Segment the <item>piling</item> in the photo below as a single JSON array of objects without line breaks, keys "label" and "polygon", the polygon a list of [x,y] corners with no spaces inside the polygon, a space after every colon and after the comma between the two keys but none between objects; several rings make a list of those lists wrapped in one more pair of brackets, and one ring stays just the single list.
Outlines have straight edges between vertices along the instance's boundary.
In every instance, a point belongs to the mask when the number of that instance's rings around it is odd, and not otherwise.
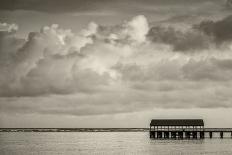
[{"label": "piling", "polygon": [[220,138],[223,138],[223,132],[221,130],[220,134]]},{"label": "piling", "polygon": [[209,137],[212,138],[212,132],[209,132]]},{"label": "piling", "polygon": [[176,132],[171,132],[171,138],[176,138]]},{"label": "piling", "polygon": [[192,133],[193,138],[196,139],[197,139],[197,133],[198,132],[194,131]]},{"label": "piling", "polygon": [[167,139],[169,138],[169,132],[167,131],[165,132],[164,133],[164,138]]},{"label": "piling", "polygon": [[188,130],[188,132],[185,132],[185,137],[188,139],[190,139],[191,134]]},{"label": "piling", "polygon": [[183,139],[183,132],[181,131],[178,132],[178,137],[179,139]]},{"label": "piling", "polygon": [[201,131],[200,134],[200,139],[203,139],[204,137],[204,131]]},{"label": "piling", "polygon": [[162,131],[158,131],[157,134],[157,138],[162,138]]}]

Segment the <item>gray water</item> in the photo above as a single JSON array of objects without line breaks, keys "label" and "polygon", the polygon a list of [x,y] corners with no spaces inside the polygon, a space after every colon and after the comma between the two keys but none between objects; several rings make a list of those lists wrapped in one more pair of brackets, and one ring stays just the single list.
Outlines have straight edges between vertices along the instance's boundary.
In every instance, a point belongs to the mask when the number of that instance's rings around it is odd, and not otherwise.
[{"label": "gray water", "polygon": [[0,155],[69,155],[86,155],[93,154],[100,155],[104,154],[109,155],[113,154],[117,155],[120,154],[151,155],[232,155],[232,139],[228,138],[226,139],[222,139],[214,138],[216,139],[193,140],[151,140],[147,132],[53,132],[49,133],[35,132],[2,132],[0,135]]}]

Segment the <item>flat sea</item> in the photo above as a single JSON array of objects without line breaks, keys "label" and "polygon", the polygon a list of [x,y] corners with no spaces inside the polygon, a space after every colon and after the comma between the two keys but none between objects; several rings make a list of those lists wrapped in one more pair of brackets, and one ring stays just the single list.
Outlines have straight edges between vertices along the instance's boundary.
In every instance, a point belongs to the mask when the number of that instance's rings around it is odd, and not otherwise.
[{"label": "flat sea", "polygon": [[232,155],[232,139],[230,138],[219,139],[219,138],[208,139],[208,138],[201,140],[159,140],[149,139],[149,132],[0,132],[0,155],[93,155],[128,155],[126,154],[133,155]]}]

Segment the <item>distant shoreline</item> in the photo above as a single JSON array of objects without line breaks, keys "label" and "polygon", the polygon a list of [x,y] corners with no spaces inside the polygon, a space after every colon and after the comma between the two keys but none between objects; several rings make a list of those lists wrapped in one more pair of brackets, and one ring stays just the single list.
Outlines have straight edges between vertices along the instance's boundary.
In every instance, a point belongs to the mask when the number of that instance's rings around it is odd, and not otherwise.
[{"label": "distant shoreline", "polygon": [[0,132],[145,132],[149,131],[149,128],[0,128]]}]

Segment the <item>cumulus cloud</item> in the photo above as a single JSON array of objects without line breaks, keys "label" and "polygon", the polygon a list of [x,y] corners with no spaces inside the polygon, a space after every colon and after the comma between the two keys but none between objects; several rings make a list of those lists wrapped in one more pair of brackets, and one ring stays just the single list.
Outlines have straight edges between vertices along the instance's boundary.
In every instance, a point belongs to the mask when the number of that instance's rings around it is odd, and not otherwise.
[{"label": "cumulus cloud", "polygon": [[[78,33],[74,33],[70,30],[61,29],[58,25],[54,25],[43,27],[39,32],[30,32],[27,38],[21,39],[16,37],[17,26],[9,24],[0,24],[0,74],[0,106],[1,112],[54,114],[83,115],[103,114],[136,111],[159,107],[163,108],[220,107],[231,107],[230,103],[232,99],[228,93],[231,91],[232,61],[230,33],[229,29],[223,29],[230,24],[230,17],[205,24],[204,22],[200,23],[198,27],[189,28],[183,31],[177,29],[173,27],[149,27],[148,22],[145,16],[140,15],[129,20],[117,25],[106,26],[97,24],[93,22],[88,25],[87,28]],[[229,33],[226,36],[224,32],[218,33],[225,30]],[[221,46],[215,46],[219,43],[219,39]],[[226,41],[226,45],[222,43]]]},{"label": "cumulus cloud", "polygon": [[[84,86],[83,81],[94,87],[94,83],[98,85],[102,83],[108,83],[106,79],[107,73],[102,75],[97,74],[93,69],[81,69],[78,65],[85,55],[81,54],[80,49],[86,45],[91,43],[92,39],[87,36],[94,33],[90,25],[90,30],[88,29],[84,30],[82,34],[76,36],[69,30],[58,29],[58,25],[53,25],[50,27],[44,27],[38,32],[31,32],[28,36],[27,41],[14,51],[14,55],[7,55],[12,58],[4,58],[2,62],[6,61],[5,65],[1,66],[1,70],[5,70],[6,74],[1,74],[1,87],[5,89],[1,89],[0,94],[3,96],[39,95],[43,94],[71,92],[78,89],[83,89],[77,83]],[[10,48],[10,45],[5,47],[1,50],[4,52]],[[9,37],[12,33],[7,31],[5,36]],[[105,80],[103,82],[99,79],[101,76]],[[88,81],[88,79],[96,79],[92,80]],[[74,89],[73,87],[79,87]],[[4,42],[6,39],[3,39]],[[78,80],[74,79],[78,78]]]},{"label": "cumulus cloud", "polygon": [[97,39],[101,39],[107,41],[105,42],[114,43],[124,43],[129,44],[134,42],[141,43],[145,42],[146,40],[146,34],[148,33],[149,29],[148,22],[145,16],[141,15],[135,17],[129,21],[126,21],[120,25],[108,26],[99,26],[98,31],[98,32],[96,35]]}]

